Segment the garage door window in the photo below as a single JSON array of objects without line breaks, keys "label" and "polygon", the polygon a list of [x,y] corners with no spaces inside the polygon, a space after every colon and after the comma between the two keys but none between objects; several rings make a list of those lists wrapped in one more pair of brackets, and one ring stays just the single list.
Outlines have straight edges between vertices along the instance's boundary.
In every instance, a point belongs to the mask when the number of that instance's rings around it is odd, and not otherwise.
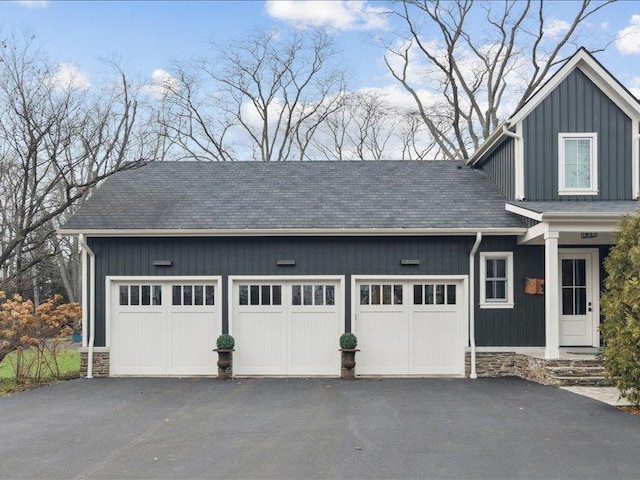
[{"label": "garage door window", "polygon": [[457,301],[456,292],[456,285],[452,284],[441,284],[420,284],[414,285],[414,297],[413,301],[414,305],[455,305]]},{"label": "garage door window", "polygon": [[172,285],[172,305],[175,306],[203,306],[201,305],[212,306],[215,304],[215,290],[214,285]]},{"label": "garage door window", "polygon": [[272,305],[277,306],[281,305],[281,285],[248,285],[239,285],[239,305],[258,305],[267,306]]},{"label": "garage door window", "polygon": [[308,306],[314,305],[319,306],[328,305],[326,306],[331,306],[335,305],[335,287],[331,285],[303,284],[305,285],[292,285],[292,305],[297,306],[303,305]]},{"label": "garage door window", "polygon": [[360,286],[360,305],[401,305],[403,302],[402,284],[365,284]]},{"label": "garage door window", "polygon": [[119,285],[119,306],[149,306],[151,305],[156,306],[162,304],[162,289],[160,285]]}]

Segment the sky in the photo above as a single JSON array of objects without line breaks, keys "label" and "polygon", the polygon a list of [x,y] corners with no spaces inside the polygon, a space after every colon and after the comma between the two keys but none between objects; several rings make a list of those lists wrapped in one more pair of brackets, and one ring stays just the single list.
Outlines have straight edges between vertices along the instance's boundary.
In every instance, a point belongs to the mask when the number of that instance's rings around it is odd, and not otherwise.
[{"label": "sky", "polygon": [[[385,51],[375,39],[381,36],[389,37],[394,29],[393,17],[378,15],[388,4],[375,1],[232,1],[138,1],[6,1],[0,1],[0,37],[14,31],[35,34],[53,60],[60,63],[60,75],[74,75],[83,87],[96,82],[105,71],[104,59],[118,58],[128,74],[136,75],[145,82],[153,83],[153,72],[168,71],[175,61],[188,60],[206,52],[211,42],[223,43],[257,27],[268,28],[290,25],[301,27],[312,23],[331,29],[342,53],[352,89],[375,88],[400,89],[384,64],[383,58]],[[589,19],[585,35],[595,35],[610,46],[596,57],[636,95],[640,97],[640,1],[620,1]],[[561,33],[566,27],[567,11],[576,7],[570,2],[550,3],[548,23],[552,34],[554,29]]]}]

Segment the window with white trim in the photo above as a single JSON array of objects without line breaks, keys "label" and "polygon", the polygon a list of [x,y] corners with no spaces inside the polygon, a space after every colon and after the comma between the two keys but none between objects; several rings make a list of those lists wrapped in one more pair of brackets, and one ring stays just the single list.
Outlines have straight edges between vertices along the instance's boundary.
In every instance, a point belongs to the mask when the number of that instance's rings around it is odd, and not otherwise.
[{"label": "window with white trim", "polygon": [[480,308],[512,308],[514,305],[513,256],[513,252],[480,252]]},{"label": "window with white trim", "polygon": [[597,174],[598,170],[597,159],[597,133],[559,133],[558,151],[559,174],[558,193],[562,195],[598,195],[598,181]]}]

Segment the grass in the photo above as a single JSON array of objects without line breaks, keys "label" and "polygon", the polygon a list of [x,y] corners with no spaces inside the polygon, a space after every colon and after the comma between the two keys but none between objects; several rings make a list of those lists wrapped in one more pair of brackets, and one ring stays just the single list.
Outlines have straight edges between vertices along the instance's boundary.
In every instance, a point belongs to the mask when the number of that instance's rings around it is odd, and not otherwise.
[{"label": "grass", "polygon": [[[0,366],[0,396],[6,395],[39,386],[35,382],[17,383],[13,365],[17,359],[17,355],[14,351],[4,359]],[[80,365],[80,356],[78,350],[60,349],[57,358],[61,378],[74,378],[79,375]],[[41,379],[43,383],[49,383],[57,380],[53,371],[48,367],[44,365]],[[27,364],[31,360],[35,354],[35,350],[26,350],[24,353],[24,360]],[[50,355],[46,358],[52,363]],[[32,368],[32,371],[36,369]]]}]

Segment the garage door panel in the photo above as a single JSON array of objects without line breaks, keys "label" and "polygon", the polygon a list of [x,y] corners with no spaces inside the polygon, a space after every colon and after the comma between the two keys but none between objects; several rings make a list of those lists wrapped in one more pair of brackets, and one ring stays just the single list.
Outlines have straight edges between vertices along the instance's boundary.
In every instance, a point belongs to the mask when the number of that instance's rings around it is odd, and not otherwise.
[{"label": "garage door panel", "polygon": [[234,324],[233,334],[236,341],[234,356],[234,373],[239,375],[254,374],[280,374],[284,368],[286,357],[286,353],[284,341],[285,337],[284,325],[282,320],[283,310],[279,309],[268,311],[256,309],[238,312],[237,320]]},{"label": "garage door panel", "polygon": [[359,351],[357,361],[357,371],[361,374],[399,374],[406,373],[407,365],[407,349],[408,335],[405,325],[407,316],[403,310],[368,311],[365,315],[361,315],[357,331]]},{"label": "garage door panel", "polygon": [[[310,312],[304,311],[292,312],[289,332],[290,344],[288,372],[293,374],[310,375],[310,374],[325,375],[335,374],[339,369],[338,340],[335,336],[336,324],[336,310],[331,310],[324,312]],[[322,341],[329,338],[334,341]]]},{"label": "garage door panel", "polygon": [[[461,281],[434,278],[422,280],[395,280],[391,282],[373,279],[355,283],[359,295],[356,311],[355,327],[358,338],[358,347],[362,350],[358,355],[357,368],[358,374],[371,375],[460,375],[464,373],[464,320]],[[393,296],[388,294],[390,282],[392,286]]]},{"label": "garage door panel", "polygon": [[148,280],[114,282],[111,289],[112,299],[111,333],[112,337],[111,373],[117,375],[215,375],[217,371],[215,355],[212,351],[221,329],[219,311],[215,303],[215,294],[218,280],[192,281],[182,278],[170,281],[149,276]]},{"label": "garage door panel", "polygon": [[460,373],[460,359],[463,354],[462,343],[462,333],[457,310],[440,310],[442,311],[415,312],[413,316],[413,328],[414,372],[418,374],[445,374]]},{"label": "garage door panel", "polygon": [[236,351],[234,355],[234,375],[340,375],[340,362],[338,338],[343,331],[344,320],[340,317],[338,306],[341,296],[338,282],[322,279],[274,279],[265,278],[258,280],[233,280],[232,332],[236,340]]},{"label": "garage door panel", "polygon": [[117,317],[117,324],[114,329],[118,332],[117,341],[117,347],[113,353],[118,363],[121,367],[117,373],[133,375],[155,375],[164,373],[165,366],[163,353],[165,342],[165,332],[160,326],[163,320],[162,312],[120,311]]},{"label": "garage door panel", "polygon": [[175,375],[216,375],[216,356],[213,350],[217,338],[215,324],[212,320],[214,310],[207,312],[190,311],[172,312],[169,320],[170,332],[170,343],[168,347],[171,356],[169,373]]}]

